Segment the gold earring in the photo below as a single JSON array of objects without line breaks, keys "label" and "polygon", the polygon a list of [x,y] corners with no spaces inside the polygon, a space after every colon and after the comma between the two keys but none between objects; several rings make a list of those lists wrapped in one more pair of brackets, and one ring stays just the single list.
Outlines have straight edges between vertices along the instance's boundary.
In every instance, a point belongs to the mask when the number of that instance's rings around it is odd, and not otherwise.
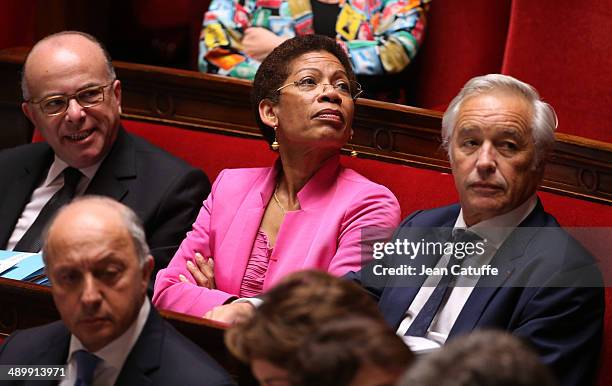
[{"label": "gold earring", "polygon": [[356,158],[358,156],[358,152],[355,150],[353,146],[350,142],[352,140],[353,136],[351,133],[348,144],[351,150],[350,152],[350,156],[354,158]]},{"label": "gold earring", "polygon": [[278,151],[278,150],[280,146],[278,142],[277,143],[276,134],[277,126],[274,126],[274,130],[275,134],[274,140],[271,145],[271,149],[274,151]]}]

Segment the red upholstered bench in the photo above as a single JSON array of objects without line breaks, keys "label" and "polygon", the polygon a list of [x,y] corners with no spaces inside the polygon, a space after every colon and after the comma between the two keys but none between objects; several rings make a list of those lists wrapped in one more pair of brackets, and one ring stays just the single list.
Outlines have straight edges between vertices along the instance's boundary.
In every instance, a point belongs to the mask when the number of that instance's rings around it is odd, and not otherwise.
[{"label": "red upholstered bench", "polygon": [[[151,142],[184,159],[191,164],[204,170],[212,181],[222,169],[229,168],[271,166],[277,157],[263,139],[252,139],[159,125],[145,122],[126,120],[122,121],[126,129],[145,138]],[[385,185],[394,192],[402,206],[402,214],[406,215],[418,209],[443,205],[457,201],[451,176],[430,170],[419,169],[397,164],[343,156],[341,161],[345,166],[350,167],[372,180]],[[413,189],[418,186],[419,192]]]},{"label": "red upholstered bench", "polygon": [[[204,170],[213,181],[221,170],[227,168],[270,166],[276,158],[263,139],[250,139],[239,137],[186,129],[132,120],[124,120],[123,124],[127,130],[140,136],[182,158],[191,164]],[[343,156],[342,163],[346,166],[354,169],[371,180],[386,186],[395,194],[401,205],[403,217],[418,209],[431,208],[455,202],[457,198],[452,176],[444,173],[392,163],[383,163],[379,161]],[[612,207],[605,205],[544,192],[538,192],[546,209],[557,218],[563,226],[612,226]]]}]

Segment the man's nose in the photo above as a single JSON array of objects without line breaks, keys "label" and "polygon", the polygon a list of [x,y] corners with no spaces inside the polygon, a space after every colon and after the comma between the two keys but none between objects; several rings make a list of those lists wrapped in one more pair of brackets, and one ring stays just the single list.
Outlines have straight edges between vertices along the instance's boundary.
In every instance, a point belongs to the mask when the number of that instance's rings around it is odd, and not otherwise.
[{"label": "man's nose", "polygon": [[95,310],[99,305],[102,299],[101,293],[96,281],[92,276],[86,275],[83,280],[83,286],[81,296],[81,301],[84,307],[91,310]]},{"label": "man's nose", "polygon": [[476,161],[476,167],[480,175],[485,177],[490,174],[495,172],[496,168],[496,159],[497,155],[494,147],[489,143],[485,142],[478,150],[478,157]]},{"label": "man's nose", "polygon": [[68,105],[65,118],[70,122],[77,123],[85,117],[85,112],[83,107],[79,104],[75,98],[73,98],[68,101]]}]

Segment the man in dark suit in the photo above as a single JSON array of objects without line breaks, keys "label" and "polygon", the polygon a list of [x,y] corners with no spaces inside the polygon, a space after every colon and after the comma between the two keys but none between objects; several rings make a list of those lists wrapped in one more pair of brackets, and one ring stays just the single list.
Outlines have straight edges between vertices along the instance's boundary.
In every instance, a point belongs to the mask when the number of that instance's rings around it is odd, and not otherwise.
[{"label": "man in dark suit", "polygon": [[117,80],[108,54],[94,38],[86,34],[75,32],[64,32],[49,36],[35,45],[25,62],[22,83],[24,101],[21,108],[47,142],[26,145],[0,152],[0,234],[0,249],[39,251],[41,230],[54,211],[48,208],[67,187],[69,170],[76,174],[74,185],[63,197],[64,201],[81,194],[96,194],[111,197],[131,207],[144,222],[149,244],[156,262],[154,272],[166,266],[193,222],[203,200],[210,190],[210,184],[204,173],[141,139],[126,132],[120,124],[121,82]]},{"label": "man in dark suit", "polygon": [[[146,291],[153,265],[153,259],[149,254],[144,231],[135,213],[125,206],[107,197],[89,196],[77,200],[61,209],[49,227],[43,249],[48,275],[52,283],[53,298],[62,320],[43,326],[13,333],[0,348],[0,365],[67,365],[66,377],[61,380],[60,385],[233,385],[227,373],[205,353],[177,332],[158,315],[146,297]],[[40,381],[31,381],[38,386]]]},{"label": "man in dark suit", "polygon": [[[460,204],[416,212],[403,221],[390,244],[379,246],[377,251],[385,253],[358,273],[350,273],[347,277],[359,282],[375,297],[386,319],[416,352],[424,352],[442,346],[447,340],[479,328],[503,329],[523,338],[538,351],[543,362],[551,367],[563,385],[592,385],[597,373],[603,330],[604,296],[600,274],[591,256],[563,230],[552,216],[546,213],[535,192],[543,176],[545,161],[554,143],[556,116],[549,105],[541,101],[537,91],[530,86],[509,76],[493,74],[471,79],[450,105],[443,118],[443,140],[448,152]],[[417,252],[403,248],[404,239],[410,245],[443,245],[451,247]],[[465,253],[468,242],[473,246],[472,251]]]}]

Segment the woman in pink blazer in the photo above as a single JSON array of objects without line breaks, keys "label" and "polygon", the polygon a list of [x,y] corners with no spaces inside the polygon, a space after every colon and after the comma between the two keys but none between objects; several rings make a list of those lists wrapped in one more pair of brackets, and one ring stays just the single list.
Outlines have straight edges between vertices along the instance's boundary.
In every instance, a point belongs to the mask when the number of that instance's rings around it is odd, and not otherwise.
[{"label": "woman in pink blazer", "polygon": [[[375,238],[389,236],[400,220],[399,205],[394,195],[385,187],[374,183],[350,169],[344,168],[339,161],[340,150],[348,141],[352,133],[354,101],[361,91],[344,50],[331,39],[316,35],[307,35],[288,40],[275,49],[263,62],[255,78],[252,99],[257,108],[256,119],[271,147],[279,152],[279,158],[273,167],[225,170],[220,173],[193,226],[168,267],[160,271],[156,279],[153,303],[160,308],[202,317],[214,307],[227,303],[236,298],[255,296],[273,286],[288,273],[313,267],[337,275],[359,269],[362,262],[362,231],[376,227],[383,230]],[[366,240],[364,258],[371,257]]]}]

